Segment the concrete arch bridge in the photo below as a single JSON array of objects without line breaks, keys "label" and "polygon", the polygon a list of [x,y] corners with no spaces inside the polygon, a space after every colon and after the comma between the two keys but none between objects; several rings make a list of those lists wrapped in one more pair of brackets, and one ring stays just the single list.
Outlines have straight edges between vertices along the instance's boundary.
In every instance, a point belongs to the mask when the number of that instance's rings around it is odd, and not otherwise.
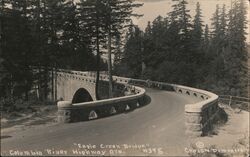
[{"label": "concrete arch bridge", "polygon": [[[176,149],[174,154],[167,152],[159,155],[187,155],[183,149],[189,144],[188,138],[192,136],[204,136],[210,133],[213,129],[214,124],[221,119],[220,112],[222,112],[218,105],[218,96],[211,92],[184,86],[146,80],[142,80],[113,76],[116,97],[107,100],[108,86],[108,77],[104,73],[100,76],[102,87],[99,92],[103,99],[96,101],[95,94],[95,73],[91,72],[86,72],[65,70],[61,69],[55,74],[57,79],[54,83],[56,87],[56,93],[58,100],[58,118],[59,124],[46,128],[40,128],[36,131],[32,129],[28,131],[20,133],[14,138],[5,139],[2,143],[2,149],[7,151],[15,148],[24,149],[45,149],[49,147],[69,150],[76,147],[74,144],[80,143],[85,144],[106,145],[143,144],[147,144],[171,150]],[[149,154],[140,149],[127,152],[121,155],[151,155],[155,156],[160,154]],[[82,155],[73,153],[73,155]]]}]

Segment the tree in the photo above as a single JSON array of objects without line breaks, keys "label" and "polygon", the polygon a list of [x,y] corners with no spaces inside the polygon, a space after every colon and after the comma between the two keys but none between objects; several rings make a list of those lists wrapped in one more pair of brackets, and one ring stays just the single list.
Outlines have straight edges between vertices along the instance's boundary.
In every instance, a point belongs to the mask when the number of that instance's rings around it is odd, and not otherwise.
[{"label": "tree", "polygon": [[29,19],[30,17],[31,24],[32,30],[31,28],[31,33],[33,37],[32,52],[33,52],[31,61],[32,61],[30,64],[37,67],[38,71],[34,73],[33,80],[36,87],[37,92],[37,96],[39,100],[47,100],[48,86],[49,81],[48,66],[44,66],[48,59],[47,59],[45,55],[46,55],[46,49],[48,41],[47,40],[45,31],[44,33],[45,25],[45,10],[46,4],[45,0],[32,0],[34,1],[30,1],[31,6],[30,13]]},{"label": "tree", "polygon": [[206,65],[205,62],[205,54],[202,48],[203,45],[204,33],[203,29],[204,25],[202,19],[202,10],[201,10],[199,2],[197,2],[196,7],[196,13],[194,17],[193,24],[191,32],[190,43],[190,48],[191,54],[193,59],[194,67],[199,67],[195,72],[195,78],[196,83],[198,83],[202,82],[204,77],[203,70]]},{"label": "tree", "polygon": [[180,60],[185,59],[186,59],[187,62],[190,62],[192,60],[193,56],[190,51],[190,31],[192,27],[192,25],[190,21],[191,20],[191,16],[189,14],[190,10],[187,9],[186,6],[188,4],[186,0],[173,0],[178,2],[178,3],[173,5],[173,11],[169,13],[171,25],[173,25],[169,27],[174,30],[177,29],[178,31],[177,37],[178,35],[179,37],[179,44],[184,45],[178,48],[180,49],[178,50],[180,54]]},{"label": "tree", "polygon": [[4,16],[5,2],[6,1],[2,0],[0,6],[0,71],[1,75],[0,78],[0,98],[4,96],[5,94],[4,84],[3,81],[6,77],[6,70],[4,68],[3,61],[4,63],[3,54],[3,47],[2,49],[4,42],[3,35],[4,35],[3,31],[4,27]]},{"label": "tree", "polygon": [[[1,3],[1,27],[0,31],[1,35],[1,48],[0,46],[1,65],[0,69],[3,70],[6,75],[1,74],[1,84],[4,84],[4,88],[9,90],[2,95],[13,96],[21,96],[24,94],[27,100],[28,93],[33,84],[38,84],[39,92],[39,98],[46,100],[49,92],[56,93],[56,82],[50,80],[57,80],[53,72],[50,76],[51,67],[70,68],[85,70],[92,69],[94,68],[93,63],[94,59],[92,54],[87,47],[89,41],[85,41],[83,36],[84,32],[80,32],[78,14],[76,11],[76,6],[73,1],[57,0],[53,1],[47,0],[3,0]],[[37,73],[33,75],[32,66],[38,67]],[[56,64],[59,62],[63,62],[67,64]],[[51,98],[56,100],[56,95]],[[51,86],[48,84],[51,82]]]},{"label": "tree", "polygon": [[151,22],[149,20],[147,26],[145,29],[145,34],[146,36],[150,36],[152,33],[152,29]]},{"label": "tree", "polygon": [[118,66],[121,61],[123,57],[122,50],[123,45],[122,42],[122,38],[120,34],[117,34],[116,39],[115,37],[114,52],[114,67],[115,69],[117,64]]},{"label": "tree", "polygon": [[1,34],[1,56],[5,61],[3,65],[7,72],[6,79],[5,79],[7,86],[8,84],[10,90],[7,95],[11,95],[22,96],[24,93],[26,101],[28,98],[28,92],[32,84],[31,75],[31,71],[29,67],[29,59],[31,55],[31,49],[32,37],[30,33],[30,27],[28,15],[29,13],[28,7],[30,6],[29,1],[19,1],[9,0],[7,1],[2,1],[1,10],[2,15],[4,16],[1,22],[2,33]]},{"label": "tree", "polygon": [[[212,58],[211,64],[212,66],[210,73],[213,74],[216,79],[216,80],[223,79],[225,70],[224,69],[224,56],[226,40],[225,36],[226,22],[226,18],[225,7],[222,8],[224,9],[220,9],[218,5],[216,6],[216,10],[213,16],[212,21],[211,43],[211,51],[210,51]],[[213,65],[218,65],[215,67],[213,67]]]},{"label": "tree", "polygon": [[[57,65],[56,63],[60,55],[61,49],[61,35],[63,31],[63,12],[65,8],[64,7],[65,0],[57,0],[53,1],[47,0],[41,0],[37,2],[37,12],[38,10],[37,16],[41,16],[36,18],[38,21],[39,19],[38,24],[39,38],[40,52],[39,54],[41,58],[40,61],[42,67],[43,65],[43,68],[40,73],[40,81],[38,81],[42,84],[40,85],[43,90],[43,99],[46,100],[49,93],[51,90],[51,93],[55,93],[56,87],[53,80],[56,78],[53,71],[54,67]],[[52,100],[56,100],[55,95],[51,95]],[[52,72],[50,77],[49,72],[51,68]],[[49,84],[50,80],[52,80],[51,83],[51,87]]]},{"label": "tree", "polygon": [[180,78],[184,78],[187,77],[183,83],[184,84],[191,85],[195,84],[195,75],[193,70],[191,70],[195,65],[196,60],[195,62],[196,57],[195,53],[192,51],[191,40],[191,32],[192,28],[191,17],[189,13],[191,11],[186,8],[187,4],[188,4],[186,0],[173,0],[178,2],[171,7],[173,7],[173,11],[168,14],[170,17],[169,35],[171,38],[170,42],[171,48],[174,54],[173,57],[176,63],[177,62],[181,66],[185,65],[181,72],[179,73],[181,74]]},{"label": "tree", "polygon": [[104,21],[104,4],[103,0],[86,0],[88,1],[81,0],[79,4],[78,2],[79,7],[80,17],[80,25],[83,32],[87,32],[88,36],[85,36],[85,40],[90,41],[90,45],[92,50],[96,51],[96,70],[97,68],[96,77],[96,86],[95,84],[96,98],[97,100],[100,99],[99,92],[98,94],[99,85],[100,65],[100,60],[101,53],[100,49],[104,47],[102,46],[105,45],[105,40],[104,40],[106,35]]},{"label": "tree", "polygon": [[201,48],[203,37],[203,28],[204,24],[203,26],[202,15],[201,10],[199,2],[197,2],[196,7],[196,14],[194,18],[193,25],[192,36],[191,41],[192,39],[192,47],[193,51],[197,54],[195,55],[199,55],[200,52],[201,54]]},{"label": "tree", "polygon": [[148,28],[145,29],[150,32],[145,32],[145,35],[143,43],[144,46],[143,47],[144,51],[143,56],[144,63],[148,66],[154,68],[156,68],[158,64],[164,60],[166,55],[166,45],[165,47],[166,42],[165,42],[167,37],[168,37],[166,32],[168,25],[166,25],[166,21],[165,20],[162,16],[158,16],[152,23],[152,26],[149,25]]},{"label": "tree", "polygon": [[135,78],[140,78],[142,73],[142,68],[143,56],[142,52],[143,48],[143,32],[136,26],[132,26],[131,25],[129,34],[127,34],[127,41],[124,48],[124,55],[123,62],[125,62],[125,66],[127,67],[127,76]]},{"label": "tree", "polygon": [[227,25],[226,21],[225,4],[223,7],[221,12],[218,4],[216,7],[216,10],[213,16],[212,21],[212,33],[211,31],[212,39],[211,38],[212,42],[211,44],[214,45],[211,47],[215,48],[213,50],[215,53],[215,57],[219,55],[221,55],[223,45],[224,45],[226,40],[225,39],[225,30]]},{"label": "tree", "polygon": [[210,42],[209,28],[207,24],[205,26],[204,37],[203,44],[202,42],[203,51],[207,53],[205,54],[207,54],[209,48]]},{"label": "tree", "polygon": [[229,20],[227,32],[229,33],[227,35],[228,43],[225,48],[225,69],[227,73],[228,83],[230,86],[230,94],[235,95],[245,95],[247,94],[246,89],[247,91],[247,58],[246,37],[247,19],[246,15],[247,15],[246,5],[244,1],[242,0],[235,0],[233,4],[232,8],[229,12]]},{"label": "tree", "polygon": [[113,97],[113,91],[112,93],[113,88],[112,81],[112,55],[112,38],[116,38],[117,34],[121,34],[121,31],[130,24],[131,20],[131,17],[134,16],[138,17],[141,16],[137,14],[133,14],[133,10],[134,8],[142,6],[142,4],[135,3],[134,1],[130,0],[125,0],[121,1],[117,0],[104,0],[105,8],[104,17],[105,15],[105,27],[107,34],[107,44],[108,58],[108,62],[109,82],[109,97]]}]

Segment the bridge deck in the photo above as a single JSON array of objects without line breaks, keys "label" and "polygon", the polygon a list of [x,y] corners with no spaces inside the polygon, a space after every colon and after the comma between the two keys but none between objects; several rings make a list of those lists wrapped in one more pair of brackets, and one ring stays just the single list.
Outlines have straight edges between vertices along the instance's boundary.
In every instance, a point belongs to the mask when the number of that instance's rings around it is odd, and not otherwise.
[{"label": "bridge deck", "polygon": [[[184,148],[188,146],[187,137],[185,136],[184,113],[184,104],[198,101],[184,95],[175,94],[177,93],[151,89],[147,89],[147,93],[151,99],[151,103],[146,106],[125,114],[122,114],[92,121],[75,123],[63,125],[64,124],[58,124],[53,126],[41,128],[34,128],[11,134],[11,138],[2,139],[1,142],[2,152],[9,153],[9,150],[37,150],[52,149],[50,148],[69,150],[67,155],[72,154],[72,149],[77,148],[73,143],[90,144],[95,144],[98,146],[101,144],[148,144],[152,147],[161,147],[165,154],[166,155],[185,155]],[[136,149],[138,150],[128,150],[125,155],[144,155],[143,151]]]}]

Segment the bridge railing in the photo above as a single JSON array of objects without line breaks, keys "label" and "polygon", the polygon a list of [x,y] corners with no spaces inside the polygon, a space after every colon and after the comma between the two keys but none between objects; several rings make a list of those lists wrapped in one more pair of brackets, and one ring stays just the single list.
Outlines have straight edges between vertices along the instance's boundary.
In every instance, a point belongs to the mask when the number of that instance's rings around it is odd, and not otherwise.
[{"label": "bridge railing", "polygon": [[223,104],[227,105],[232,108],[237,108],[248,111],[250,110],[250,98],[236,96],[226,95],[219,95],[219,102]]},{"label": "bridge railing", "polygon": [[[215,94],[204,90],[183,86],[179,85],[147,80],[134,79],[115,76],[114,75],[113,79],[115,83],[130,84],[131,85],[127,87],[132,91],[131,95],[109,99],[95,101],[93,102],[89,102],[74,104],[70,102],[59,102],[58,105],[61,121],[66,122],[71,122],[92,119],[94,119],[101,115],[101,116],[105,116],[119,112],[124,112],[128,108],[132,108],[137,105],[144,101],[145,95],[145,90],[139,86],[171,91],[201,100],[199,102],[185,105],[185,117],[186,133],[190,135],[198,136],[205,135],[213,129],[213,124],[218,120],[220,109],[218,105],[218,96]],[[61,72],[65,72],[71,74],[95,78],[95,72],[84,72],[64,70],[58,70]],[[108,77],[104,72],[100,74],[100,80],[108,81]]]},{"label": "bridge railing", "polygon": [[[114,79],[120,82],[131,84],[137,86],[147,87],[152,88],[156,88],[162,90],[174,91],[174,92],[195,98],[200,100],[199,102],[185,105],[185,117],[186,133],[190,135],[200,136],[201,135],[205,135],[210,132],[213,128],[213,124],[214,122],[219,120],[220,109],[218,105],[218,97],[216,94],[203,90],[184,86],[180,85],[166,83],[154,81],[147,80],[133,79],[115,76]],[[105,76],[102,77],[105,78]]]},{"label": "bridge railing", "polygon": [[[132,110],[145,104],[145,96],[146,92],[143,88],[127,84],[128,80],[127,78],[113,77],[115,85],[116,84],[125,84],[126,90],[125,96],[106,99],[88,102],[78,103],[71,104],[73,103],[70,101],[59,101],[58,104],[58,118],[59,122],[63,122],[65,123],[82,121],[94,119],[101,117],[104,117],[109,116],[113,114],[131,111]],[[63,73],[70,76],[75,77],[74,75],[83,76],[81,81],[91,80],[94,81],[94,76],[95,77],[93,73],[86,72],[70,71],[60,70],[59,73]],[[107,76],[102,74],[99,79],[107,82],[108,78]]]},{"label": "bridge railing", "polygon": [[185,117],[186,133],[189,135],[198,136],[205,135],[210,132],[213,128],[213,123],[218,120],[218,115],[221,110],[220,109],[218,105],[218,96],[215,94],[204,90],[183,86],[179,85],[160,82],[147,80],[131,79],[129,81],[130,84],[147,87],[151,88],[155,88],[163,90],[171,91],[188,96],[193,97],[200,100],[199,102],[191,104],[186,104],[185,107]]}]

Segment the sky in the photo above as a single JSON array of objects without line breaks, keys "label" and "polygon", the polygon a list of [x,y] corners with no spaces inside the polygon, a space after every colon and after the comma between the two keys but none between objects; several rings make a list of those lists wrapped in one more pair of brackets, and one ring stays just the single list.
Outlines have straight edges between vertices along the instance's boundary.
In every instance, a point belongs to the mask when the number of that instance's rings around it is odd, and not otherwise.
[{"label": "sky", "polygon": [[[143,7],[137,8],[133,11],[138,14],[142,14],[145,16],[138,18],[140,19],[134,18],[133,19],[133,23],[137,25],[143,30],[144,30],[147,25],[148,21],[153,21],[156,17],[160,15],[164,17],[172,10],[172,4],[173,4],[172,0],[135,0],[138,2],[144,3]],[[194,16],[195,13],[196,3],[199,2],[201,6],[204,24],[208,24],[210,28],[211,24],[211,20],[210,20],[215,11],[217,3],[221,8],[225,3],[227,11],[231,8],[231,0],[186,0],[188,1],[188,5],[187,7],[190,11],[190,16]],[[248,26],[250,23],[250,9],[249,2],[250,1],[246,0],[246,2],[248,9]],[[250,45],[250,32],[249,27],[247,30],[248,35],[246,35],[247,39],[247,41]],[[107,55],[104,54],[102,57],[107,60]]]},{"label": "sky", "polygon": [[[134,0],[136,1],[145,4],[141,7],[135,9],[134,12],[139,14],[143,14],[144,16],[138,19],[137,18],[133,18],[133,23],[137,25],[143,30],[144,30],[147,25],[148,21],[153,21],[156,17],[160,15],[164,17],[166,16],[168,12],[172,11],[172,7],[171,7],[173,3],[172,0]],[[227,11],[231,8],[231,1],[235,1],[233,0],[187,0],[188,4],[187,8],[190,10],[190,13],[192,17],[195,13],[196,3],[199,2],[201,6],[204,24],[208,24],[210,28],[211,21],[210,19],[215,11],[217,3],[221,8],[225,3]],[[248,25],[250,25],[250,0],[245,0],[248,10]],[[247,41],[250,45],[250,27],[248,27],[247,31],[248,35],[245,36],[247,37]],[[76,0],[74,1],[78,1],[80,0]]]},{"label": "sky", "polygon": [[[147,25],[148,21],[152,21],[159,15],[163,16],[164,17],[166,16],[168,12],[172,11],[172,7],[171,7],[173,3],[172,0],[136,0],[136,1],[144,3],[143,7],[137,8],[133,11],[139,14],[143,14],[144,16],[138,19],[137,18],[133,18],[133,20],[134,24],[138,25],[143,31]],[[210,19],[215,11],[217,3],[221,8],[223,4],[225,4],[228,12],[231,6],[231,0],[187,0],[189,4],[188,3],[187,7],[190,11],[190,15],[193,16],[195,13],[196,3],[199,2],[201,6],[204,24],[208,24],[210,27],[211,21]],[[248,15],[249,25],[250,23],[250,11],[249,2],[250,1],[246,0],[246,2],[248,9]],[[250,34],[248,34],[247,37],[247,41],[249,44],[250,40]],[[249,29],[246,31],[249,32]]]}]

